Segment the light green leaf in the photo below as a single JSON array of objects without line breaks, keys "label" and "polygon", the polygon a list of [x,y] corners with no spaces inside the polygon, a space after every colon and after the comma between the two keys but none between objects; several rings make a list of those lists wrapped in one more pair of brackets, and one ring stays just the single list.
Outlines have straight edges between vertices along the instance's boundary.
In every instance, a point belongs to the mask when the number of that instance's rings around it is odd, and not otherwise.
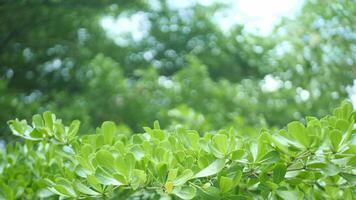
[{"label": "light green leaf", "polygon": [[223,158],[225,157],[224,153],[219,150],[216,146],[210,143],[208,143],[209,151],[212,154],[217,158]]},{"label": "light green leaf", "polygon": [[174,186],[180,186],[184,184],[194,176],[193,172],[191,171],[193,170],[187,169],[183,171],[181,175],[176,178],[175,178],[173,182]]},{"label": "light green leaf", "polygon": [[288,129],[288,133],[294,138],[301,144],[305,147],[309,147],[310,145],[310,139],[307,133],[306,133],[304,125],[302,123],[295,121],[296,122],[292,122],[287,125]]},{"label": "light green leaf", "polygon": [[178,169],[169,169],[168,176],[167,177],[167,181],[172,181],[176,178],[178,173]]},{"label": "light green leaf", "polygon": [[102,192],[102,188],[100,184],[98,179],[93,175],[89,175],[88,174],[87,179],[88,184],[96,190],[100,192]]},{"label": "light green leaf", "polygon": [[160,127],[159,122],[160,121],[156,120],[154,122],[154,129],[160,130]]},{"label": "light green leaf", "polygon": [[328,137],[329,135],[329,140],[331,144],[331,146],[333,150],[333,151],[337,152],[339,148],[339,145],[342,139],[342,133],[338,130],[335,129],[335,130],[330,131]]},{"label": "light green leaf", "polygon": [[105,167],[109,169],[114,170],[114,162],[113,162],[115,159],[111,153],[105,150],[101,150],[97,152],[95,156],[95,159],[99,165]]},{"label": "light green leaf", "polygon": [[38,127],[43,127],[44,125],[44,123],[42,119],[41,115],[37,114],[32,117],[32,122],[33,126],[37,128]]},{"label": "light green leaf", "polygon": [[348,173],[340,173],[340,177],[341,176],[346,180],[353,185],[356,185],[356,175]]},{"label": "light green leaf", "polygon": [[121,174],[125,176],[128,176],[129,175],[129,171],[128,167],[125,162],[124,158],[120,156],[118,156],[115,160],[115,167],[117,171]]},{"label": "light green leaf", "polygon": [[283,136],[279,135],[273,135],[273,136],[268,133],[269,132],[264,132],[269,141],[273,144],[274,144],[277,149],[284,153],[288,154],[289,152],[288,147],[288,143],[287,141]]},{"label": "light green leaf", "polygon": [[74,137],[77,133],[79,129],[80,125],[80,121],[79,120],[76,120],[72,121],[72,122],[68,130],[68,137]]},{"label": "light green leaf", "polygon": [[327,163],[325,167],[322,169],[325,174],[329,176],[333,176],[338,174],[340,172],[340,168],[337,166],[331,163]]},{"label": "light green leaf", "polygon": [[302,196],[300,192],[293,190],[287,190],[289,191],[283,190],[277,190],[277,192],[276,192],[278,196],[285,200],[300,200]]},{"label": "light green leaf", "polygon": [[212,140],[213,142],[213,146],[217,149],[224,155],[228,154],[227,153],[228,144],[227,135],[223,134],[217,134],[213,136]]},{"label": "light green leaf", "polygon": [[82,167],[83,166],[78,165],[77,167],[76,165],[75,172],[76,174],[81,177],[86,178],[89,173],[90,175],[90,172]]},{"label": "light green leaf", "polygon": [[80,147],[80,151],[81,155],[83,155],[85,157],[89,157],[89,156],[93,151],[93,146],[88,144],[85,144]]},{"label": "light green leaf", "polygon": [[237,186],[240,182],[242,175],[243,174],[241,170],[237,170],[235,175],[233,181],[234,186]]},{"label": "light green leaf", "polygon": [[96,196],[100,195],[101,194],[93,190],[87,186],[82,183],[78,181],[77,180],[74,184],[75,189],[82,193],[87,195]]},{"label": "light green leaf", "polygon": [[233,183],[233,179],[228,177],[221,176],[219,181],[219,185],[221,193],[225,193],[230,191],[233,187],[234,186]]},{"label": "light green leaf", "polygon": [[353,111],[353,107],[351,103],[347,101],[346,101],[342,102],[342,103],[341,107],[334,109],[334,113],[333,114],[339,118],[347,120],[352,112]]},{"label": "light green leaf", "polygon": [[17,119],[13,120],[8,121],[9,126],[11,130],[14,135],[23,136],[24,136],[25,133],[27,128],[27,124],[26,120],[22,120],[20,121]]},{"label": "light green leaf", "polygon": [[46,188],[42,188],[44,189],[40,189],[37,193],[37,196],[42,199],[48,199],[49,197],[54,195],[54,193],[50,190]]},{"label": "light green leaf", "polygon": [[140,145],[134,145],[131,149],[131,151],[133,154],[136,160],[140,160],[144,157],[145,153],[145,152]]},{"label": "light green leaf", "polygon": [[83,168],[91,172],[94,172],[94,168],[89,160],[89,157],[88,156],[84,157],[80,156],[76,156],[76,159]]},{"label": "light green leaf", "polygon": [[134,190],[137,189],[140,185],[144,185],[147,179],[147,177],[145,171],[136,169],[133,170],[133,175],[132,175],[130,183]]},{"label": "light green leaf", "polygon": [[175,195],[184,200],[194,199],[193,198],[195,197],[196,193],[196,189],[194,187],[190,186],[185,186],[187,187],[181,187],[183,188],[178,187],[174,188],[172,192]]},{"label": "light green leaf", "polygon": [[168,172],[168,167],[166,163],[162,163],[158,164],[156,168],[157,168],[158,178],[161,182],[162,183],[166,182],[166,180]]},{"label": "light green leaf", "polygon": [[101,127],[103,135],[104,135],[104,144],[112,144],[112,143],[116,129],[116,127],[115,123],[114,123],[110,121],[107,121],[103,123]]},{"label": "light green leaf", "polygon": [[56,185],[52,188],[51,188],[53,192],[54,192],[60,195],[70,197],[75,197],[77,196],[74,190],[72,190],[74,189],[65,185],[62,185],[58,184]]},{"label": "light green leaf", "polygon": [[200,138],[198,133],[194,131],[191,131],[187,133],[187,136],[189,140],[190,144],[193,149],[199,149],[199,138]]},{"label": "light green leaf", "polygon": [[216,160],[208,166],[199,172],[194,176],[196,178],[205,177],[217,174],[218,173],[224,168],[225,163],[225,159],[218,159]]},{"label": "light green leaf", "polygon": [[124,184],[120,182],[114,178],[110,174],[100,167],[98,167],[95,173],[95,176],[99,182],[100,183],[104,185],[112,185],[119,186]]},{"label": "light green leaf", "polygon": [[245,154],[245,151],[241,149],[240,150],[236,150],[232,152],[231,156],[231,160],[238,160],[242,159]]},{"label": "light green leaf", "polygon": [[269,152],[263,156],[259,162],[261,163],[268,164],[275,163],[279,161],[280,157],[280,155],[278,151],[271,151]]},{"label": "light green leaf", "polygon": [[120,174],[116,173],[114,175],[113,173],[113,178],[114,178],[125,185],[129,184],[128,183],[128,181],[126,177]]},{"label": "light green leaf", "polygon": [[45,124],[45,125],[48,129],[52,131],[53,129],[55,119],[55,115],[48,111],[47,111],[43,113],[43,117]]},{"label": "light green leaf", "polygon": [[256,154],[254,156],[255,161],[259,161],[263,155],[264,156],[267,152],[267,151],[265,143],[265,138],[266,138],[265,134],[261,134],[259,138],[258,137],[257,150],[255,150]]},{"label": "light green leaf", "polygon": [[212,200],[217,200],[221,199],[221,197],[220,190],[218,188],[211,186],[210,187],[204,188],[197,188],[199,189],[199,193],[198,194],[203,198],[201,199]]}]

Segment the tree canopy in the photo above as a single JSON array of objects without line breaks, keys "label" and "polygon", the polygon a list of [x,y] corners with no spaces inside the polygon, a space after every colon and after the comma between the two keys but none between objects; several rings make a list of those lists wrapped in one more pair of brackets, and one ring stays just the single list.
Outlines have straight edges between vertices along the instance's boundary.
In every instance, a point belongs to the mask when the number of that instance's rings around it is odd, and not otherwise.
[{"label": "tree canopy", "polygon": [[[206,126],[210,128],[221,128],[222,126],[240,123],[257,127],[279,127],[291,120],[298,119],[306,115],[313,114],[320,117],[326,114],[343,99],[347,96],[346,87],[351,85],[355,75],[355,24],[351,22],[355,16],[355,5],[349,1],[329,1],[327,7],[325,1],[306,2],[300,14],[294,19],[284,19],[269,36],[262,36],[244,31],[243,25],[234,25],[229,33],[222,31],[211,16],[215,13],[228,8],[222,4],[215,4],[208,6],[197,4],[184,10],[172,9],[167,1],[161,1],[155,6],[149,1],[16,1],[2,1],[1,6],[1,55],[1,94],[0,102],[2,109],[0,120],[5,121],[15,117],[29,118],[31,114],[49,109],[56,111],[66,120],[77,118],[81,119],[86,130],[90,130],[104,120],[111,120],[128,125],[132,130],[139,131],[140,127],[159,119],[164,126],[169,126],[168,117],[173,115],[177,118],[186,118],[179,115],[190,115],[203,116]],[[103,17],[127,17],[141,14],[146,20],[147,30],[144,37],[137,41],[130,35],[126,35],[126,45],[119,44],[105,32],[101,24]],[[272,80],[275,86],[272,90],[265,87]],[[8,129],[2,124],[2,135],[8,133]]]}]

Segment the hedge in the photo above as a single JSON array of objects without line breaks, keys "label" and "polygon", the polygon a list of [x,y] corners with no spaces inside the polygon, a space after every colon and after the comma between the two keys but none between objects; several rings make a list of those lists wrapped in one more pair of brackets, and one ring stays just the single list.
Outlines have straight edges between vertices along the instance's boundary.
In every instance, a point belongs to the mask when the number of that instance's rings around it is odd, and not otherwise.
[{"label": "hedge", "polygon": [[23,120],[14,119],[8,122],[13,134],[23,138],[14,144],[7,144],[5,150],[0,151],[0,199],[111,199],[261,199],[353,199],[356,192],[356,125],[356,113],[350,102],[343,102],[341,106],[334,110],[333,114],[320,119],[313,117],[306,117],[303,123],[298,121],[289,123],[286,128],[278,131],[261,130],[257,139],[232,128],[203,133],[178,127],[174,130],[165,130],[160,128],[159,123],[155,122],[153,128],[144,127],[144,133],[136,134],[119,133],[115,123],[107,121],[98,128],[95,134],[77,135],[80,125],[77,119],[67,126],[51,112],[46,112],[42,115],[34,115],[30,124]]}]

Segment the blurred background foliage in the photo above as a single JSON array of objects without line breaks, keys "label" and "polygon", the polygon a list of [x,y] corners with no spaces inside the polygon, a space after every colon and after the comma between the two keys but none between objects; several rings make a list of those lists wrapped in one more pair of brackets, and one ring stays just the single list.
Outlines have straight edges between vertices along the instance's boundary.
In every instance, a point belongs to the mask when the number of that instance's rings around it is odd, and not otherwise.
[{"label": "blurred background foliage", "polygon": [[[103,121],[111,120],[122,125],[123,129],[138,132],[158,118],[163,128],[173,127],[178,124],[201,131],[213,130],[232,126],[251,135],[261,128],[278,128],[290,121],[310,115],[319,117],[328,113],[345,98],[355,98],[356,58],[356,3],[348,0],[321,0],[305,1],[300,12],[293,18],[284,18],[267,36],[246,31],[243,24],[236,24],[227,31],[222,30],[212,16],[229,8],[229,4],[217,3],[205,5],[198,2],[186,9],[171,8],[170,1],[128,0],[84,0],[69,1],[59,0],[0,0],[0,136],[4,139],[9,139],[10,132],[6,125],[6,121],[13,118],[29,118],[35,113],[51,110],[66,121],[77,119],[82,121],[81,133],[89,133]],[[115,36],[104,25],[106,19],[140,19],[142,31]]]}]

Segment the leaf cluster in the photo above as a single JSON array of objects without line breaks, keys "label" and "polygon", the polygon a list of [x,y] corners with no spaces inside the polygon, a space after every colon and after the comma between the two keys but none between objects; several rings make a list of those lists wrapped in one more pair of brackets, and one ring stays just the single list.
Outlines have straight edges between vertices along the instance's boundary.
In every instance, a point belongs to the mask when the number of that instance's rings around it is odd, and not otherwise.
[{"label": "leaf cluster", "polygon": [[159,123],[155,122],[153,128],[145,127],[144,133],[131,135],[120,133],[117,125],[112,122],[105,122],[92,134],[81,136],[76,135],[79,128],[79,121],[73,121],[69,126],[65,126],[50,112],[34,116],[30,125],[24,120],[10,120],[9,125],[13,133],[25,139],[23,143],[8,145],[6,151],[0,153],[0,198],[6,199],[27,198],[56,198],[57,194],[60,198],[80,199],[95,198],[158,199],[164,197],[170,199],[338,199],[352,199],[356,189],[356,162],[355,123],[356,115],[350,103],[344,102],[341,106],[335,109],[332,115],[319,119],[307,116],[305,125],[300,122],[292,122],[287,125],[287,129],[276,131],[262,130],[257,138],[249,137],[233,129],[206,133],[202,135],[195,131],[178,127],[174,132],[161,129]]}]

